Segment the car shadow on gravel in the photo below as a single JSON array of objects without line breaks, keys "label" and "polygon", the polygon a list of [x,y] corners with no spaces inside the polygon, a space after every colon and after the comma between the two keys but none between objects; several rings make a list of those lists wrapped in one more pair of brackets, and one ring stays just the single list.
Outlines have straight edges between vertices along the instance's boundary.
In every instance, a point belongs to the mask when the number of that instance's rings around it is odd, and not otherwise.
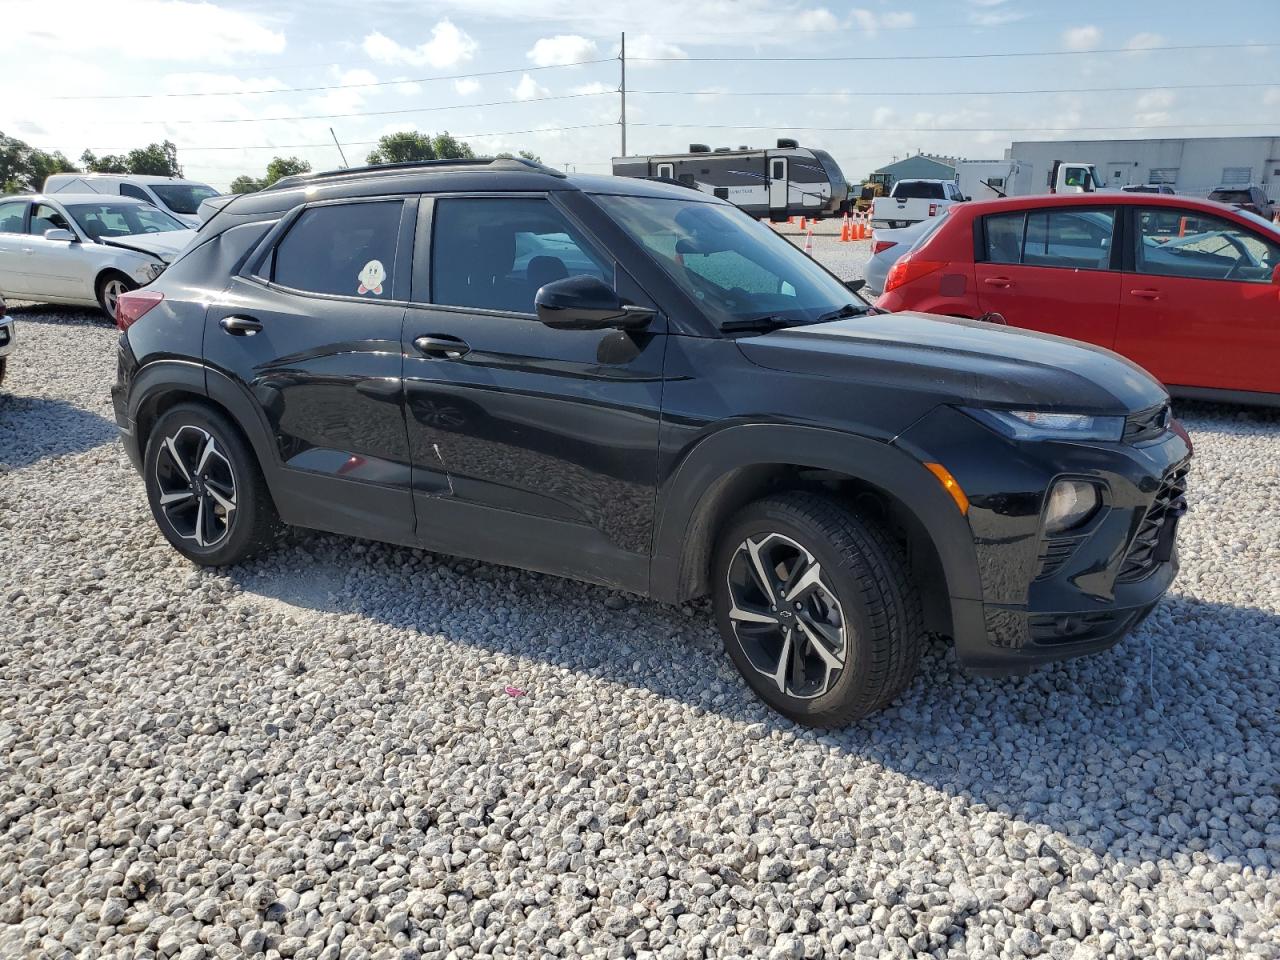
[{"label": "car shadow on gravel", "polygon": [[[958,668],[949,644],[931,642],[914,683],[889,709],[841,731],[809,731],[769,711],[754,698],[728,662],[706,603],[676,607],[615,595],[602,588],[374,543],[299,532],[276,557],[227,572],[248,594],[339,618],[355,615],[374,626],[444,636],[448,641],[541,662],[599,680],[601,701],[624,700],[635,686],[732,722],[711,735],[734,737],[771,735],[838,752],[856,765],[871,761],[965,803],[1059,831],[1074,844],[1134,865],[1186,852],[1263,867],[1257,860],[1262,839],[1225,822],[1276,789],[1280,703],[1272,665],[1280,661],[1280,615],[1171,595],[1136,634],[1109,653],[1046,667],[1026,677],[996,680],[969,677]],[[1207,692],[1202,683],[1207,672],[1216,678]]]},{"label": "car shadow on gravel", "polygon": [[21,322],[58,326],[89,326],[107,329],[113,328],[112,322],[97,308],[69,306],[43,303],[19,302],[8,300],[8,314]]},{"label": "car shadow on gravel", "polygon": [[0,390],[0,473],[23,468],[47,459],[84,452],[112,441],[116,435],[116,426],[103,417],[61,400],[35,396],[13,395]]}]

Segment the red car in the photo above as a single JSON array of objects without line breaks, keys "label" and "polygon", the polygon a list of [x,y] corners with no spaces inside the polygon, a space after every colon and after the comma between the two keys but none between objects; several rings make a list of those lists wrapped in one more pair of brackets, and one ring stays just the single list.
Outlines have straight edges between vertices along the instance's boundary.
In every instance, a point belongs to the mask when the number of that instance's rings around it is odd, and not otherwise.
[{"label": "red car", "polygon": [[888,311],[909,310],[971,318],[997,312],[1011,325],[1082,340],[1113,349],[1140,364],[1165,383],[1174,395],[1280,405],[1280,229],[1259,217],[1222,204],[1183,197],[1119,192],[1025,197],[958,204],[891,269],[877,306]]}]

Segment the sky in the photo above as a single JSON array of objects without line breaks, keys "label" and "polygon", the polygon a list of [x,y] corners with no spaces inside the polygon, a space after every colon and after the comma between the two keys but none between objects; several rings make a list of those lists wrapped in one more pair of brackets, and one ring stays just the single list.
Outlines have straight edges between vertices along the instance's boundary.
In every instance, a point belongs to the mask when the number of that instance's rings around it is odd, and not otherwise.
[{"label": "sky", "polygon": [[553,166],[603,174],[621,149],[619,40],[627,35],[627,153],[681,152],[690,144],[766,146],[783,135],[831,152],[854,183],[882,164],[918,151],[974,159],[998,159],[1013,140],[1280,134],[1280,37],[1262,28],[1275,22],[1275,0],[1219,0],[1207,17],[1205,0],[1167,0],[1151,18],[1148,4],[1110,0],[970,0],[843,3],[817,0],[655,0],[585,3],[578,0],[79,0],[4,0],[6,45],[0,131],[76,159],[83,151],[120,152],[166,138],[175,142],[186,175],[224,189],[238,174],[260,175],[273,155],[299,156],[320,170],[342,165],[331,127],[351,165],[359,164],[382,134],[407,129],[464,135],[478,154],[529,149]]}]

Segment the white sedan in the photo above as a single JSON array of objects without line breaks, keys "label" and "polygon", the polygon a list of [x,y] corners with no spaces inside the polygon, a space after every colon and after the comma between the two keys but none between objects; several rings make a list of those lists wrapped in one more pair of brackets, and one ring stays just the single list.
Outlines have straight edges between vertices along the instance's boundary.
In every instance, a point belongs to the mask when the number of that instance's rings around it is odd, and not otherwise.
[{"label": "white sedan", "polygon": [[109,197],[98,194],[60,194],[55,197],[39,195],[0,197],[0,294],[14,299],[99,307],[113,320],[119,295],[154,280],[194,237],[196,232],[149,203],[126,197]]}]

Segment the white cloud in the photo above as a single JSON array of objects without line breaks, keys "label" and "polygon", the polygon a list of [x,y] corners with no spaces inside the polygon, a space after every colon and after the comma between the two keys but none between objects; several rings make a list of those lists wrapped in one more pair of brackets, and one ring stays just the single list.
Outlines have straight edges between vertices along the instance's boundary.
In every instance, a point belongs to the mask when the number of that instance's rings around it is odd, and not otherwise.
[{"label": "white cloud", "polygon": [[840,25],[835,15],[825,8],[817,8],[812,10],[805,10],[800,12],[794,17],[795,30],[807,32],[838,29]]},{"label": "white cloud", "polygon": [[438,22],[432,29],[430,39],[414,47],[406,47],[376,30],[365,36],[362,45],[366,54],[377,62],[398,64],[427,65],[440,70],[472,59],[478,47],[478,42],[447,19]]},{"label": "white cloud", "polygon": [[5,0],[5,37],[10,49],[30,45],[63,53],[97,51],[121,53],[122,36],[127,36],[127,59],[136,60],[228,61],[239,55],[279,54],[286,48],[285,33],[272,29],[266,17],[196,0],[112,0],[109,21],[116,25],[127,25],[127,35],[104,26],[102,0],[66,0],[52,8],[43,0]]},{"label": "white cloud", "polygon": [[517,100],[529,100],[549,96],[549,90],[539,85],[530,74],[524,73],[512,92]]},{"label": "white cloud", "polygon": [[628,63],[630,67],[632,58],[637,58],[636,67],[655,65],[648,62],[643,58],[658,58],[658,62],[669,59],[684,59],[688,58],[688,53],[679,46],[646,34],[627,38],[627,51]]},{"label": "white cloud", "polygon": [[1125,45],[1127,49],[1134,50],[1145,50],[1164,45],[1167,42],[1165,37],[1157,33],[1145,32],[1140,32],[1129,39]]},{"label": "white cloud", "polygon": [[595,41],[576,35],[558,35],[539,39],[525,56],[537,66],[556,66],[578,63],[595,57],[597,50]]},{"label": "white cloud", "polygon": [[592,95],[616,92],[616,88],[595,80],[595,82],[580,85],[570,88],[570,93],[577,95]]},{"label": "white cloud", "polygon": [[454,81],[453,85],[456,93],[465,96],[479,92],[482,85],[478,80],[471,78],[463,78]]},{"label": "white cloud", "polygon": [[[359,88],[353,89],[337,89],[326,91],[309,99],[306,104],[307,111],[331,113],[348,113],[355,112],[365,103],[365,94],[369,88]],[[344,86],[376,83],[378,78],[372,72],[362,69],[342,70],[335,68],[330,70],[330,76],[335,84]]]},{"label": "white cloud", "polygon": [[1139,111],[1148,111],[1165,110],[1174,105],[1177,99],[1175,94],[1169,91],[1151,91],[1145,93],[1138,98],[1135,105]]},{"label": "white cloud", "polygon": [[419,83],[407,80],[403,78],[396,78],[396,84],[390,88],[400,94],[407,96],[415,96],[421,93],[423,88]]},{"label": "white cloud", "polygon": [[1086,51],[1097,47],[1101,38],[1101,32],[1098,27],[1091,25],[1080,26],[1063,31],[1061,38],[1062,44],[1065,49],[1073,51]]},{"label": "white cloud", "polygon": [[909,11],[894,12],[882,14],[878,14],[871,10],[863,8],[855,8],[849,13],[852,23],[869,35],[874,36],[882,29],[903,29],[913,26],[916,21],[915,14]]}]

